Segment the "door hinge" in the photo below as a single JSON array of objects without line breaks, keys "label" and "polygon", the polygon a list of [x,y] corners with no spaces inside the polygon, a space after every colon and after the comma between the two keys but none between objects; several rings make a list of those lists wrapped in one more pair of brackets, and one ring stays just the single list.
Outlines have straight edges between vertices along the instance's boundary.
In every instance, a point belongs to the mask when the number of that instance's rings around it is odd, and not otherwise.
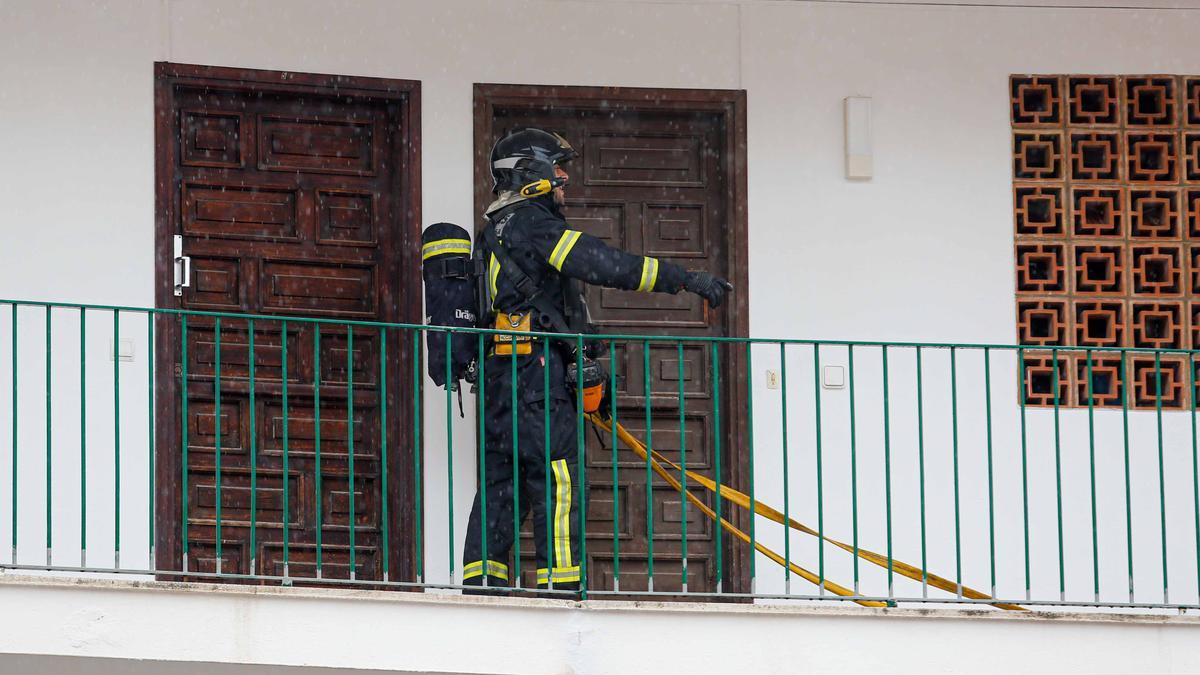
[{"label": "door hinge", "polygon": [[183,255],[183,237],[180,235],[174,235],[173,241],[174,296],[182,296],[184,288],[190,287],[191,275],[191,261],[190,256]]}]

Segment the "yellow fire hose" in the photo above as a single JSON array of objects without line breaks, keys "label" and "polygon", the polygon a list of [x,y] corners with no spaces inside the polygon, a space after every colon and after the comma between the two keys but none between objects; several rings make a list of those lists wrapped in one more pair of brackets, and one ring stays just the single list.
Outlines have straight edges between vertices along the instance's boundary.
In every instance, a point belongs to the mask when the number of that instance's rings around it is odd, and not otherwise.
[{"label": "yellow fire hose", "polygon": [[[858,548],[821,534],[815,530],[784,515],[775,509],[754,499],[754,512],[772,521],[813,536],[883,568],[889,568],[889,557],[862,548]],[[960,592],[966,598],[983,600],[992,599],[989,595],[895,559],[891,559],[891,570],[903,576],[955,594]],[[616,428],[618,438],[645,461],[648,455],[652,469],[677,491],[684,493],[680,482],[664,465],[679,473],[682,468],[656,451],[649,451],[618,422]],[[736,537],[746,543],[753,543],[754,548],[776,563],[789,568],[792,572],[817,586],[823,581],[818,575],[790,561],[757,541],[753,542],[748,535],[725,519],[720,518],[721,525]],[[718,490],[722,498],[742,508],[750,509],[752,501],[748,495],[687,469],[686,476],[715,494]],[[717,520],[716,513],[691,492],[683,495],[710,519]],[[855,595],[854,591],[824,578],[824,586],[835,594],[846,597]],[[587,418],[599,429],[611,433],[610,421],[592,412]],[[990,603],[1003,610],[1028,611],[1019,605],[1003,603]],[[880,601],[854,600],[860,605],[872,607],[884,607],[888,604]]]}]

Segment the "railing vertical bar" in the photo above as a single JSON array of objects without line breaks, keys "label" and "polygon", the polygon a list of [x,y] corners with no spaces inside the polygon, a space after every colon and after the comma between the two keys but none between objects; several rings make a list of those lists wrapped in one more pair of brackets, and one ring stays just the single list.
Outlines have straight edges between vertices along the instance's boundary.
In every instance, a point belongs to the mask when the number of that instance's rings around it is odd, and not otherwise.
[{"label": "railing vertical bar", "polygon": [[858,496],[857,473],[857,435],[855,389],[854,345],[848,345],[849,406],[850,420],[850,457],[851,479],[851,498],[853,563],[854,596],[860,596],[860,584],[858,544]]},{"label": "railing vertical bar", "polygon": [[1189,353],[1187,360],[1189,375],[1189,383],[1191,398],[1190,423],[1193,472],[1193,513],[1195,529],[1195,538],[1197,582],[1198,604],[1200,604],[1200,462],[1198,462],[1197,441],[1197,411],[1196,362],[1194,353]]},{"label": "railing vertical bar", "polygon": [[925,438],[924,434],[922,349],[919,345],[916,349],[916,365],[918,442],[919,497],[920,535],[922,580],[922,598],[928,598],[927,531],[926,504]]},{"label": "railing vertical bar", "polygon": [[[790,515],[788,437],[787,364],[785,342],[779,342],[781,404],[782,480],[784,515],[785,522],[790,522]],[[785,565],[784,570],[785,594],[790,595],[791,578],[790,569],[790,542],[791,538],[788,526],[783,527]]]},{"label": "railing vertical bar", "polygon": [[20,418],[17,415],[17,303],[12,303],[12,310],[12,561],[13,565],[17,565],[17,478],[18,474],[17,467],[18,463],[17,452],[17,423]]},{"label": "railing vertical bar", "polygon": [[255,350],[256,334],[255,321],[251,318],[248,322],[248,368],[250,451],[250,478],[251,482],[250,497],[250,575],[258,575],[257,540],[257,500],[258,496],[257,475],[257,431],[256,388],[256,354]]},{"label": "railing vertical bar", "polygon": [[[418,583],[424,582],[423,524],[423,494],[422,481],[423,477],[421,431],[423,424],[421,409],[421,374],[421,330],[413,330],[413,362],[412,366],[413,378],[413,419],[414,439],[413,446],[415,525],[416,537],[415,546],[416,578]],[[387,579],[390,557],[387,552],[390,539],[390,527],[389,523],[386,434],[387,420],[386,414],[381,414],[382,423],[381,430],[384,446],[382,451],[383,507],[385,557],[385,581]],[[381,346],[380,355],[381,400],[385,411],[387,399],[386,382],[386,329],[380,329]]]},{"label": "railing vertical bar", "polygon": [[882,345],[883,401],[885,465],[886,540],[888,565],[888,599],[894,598],[894,575],[893,552],[891,476],[890,435],[889,371],[888,364],[888,345]]},{"label": "railing vertical bar", "polygon": [[688,593],[688,483],[686,463],[685,402],[683,359],[684,355],[682,341],[676,341],[677,370],[677,388],[680,453],[680,475],[682,496],[681,501],[682,516],[681,521],[681,575],[682,581],[681,588],[683,593]]},{"label": "railing vertical bar", "polygon": [[[383,581],[388,580],[388,572],[391,565],[391,559],[388,540],[388,370],[388,331],[380,327],[379,332],[379,493],[378,497],[380,513],[379,517],[383,525],[383,530],[380,534],[383,548]],[[418,543],[416,549],[420,558],[420,543]],[[413,425],[418,424],[418,418],[413,418]],[[420,500],[419,490],[416,494]],[[415,538],[420,542],[420,536]],[[414,392],[413,399],[417,398]]]},{"label": "railing vertical bar", "polygon": [[[387,344],[385,328],[378,328],[379,344],[379,397],[380,413],[379,417],[380,433],[380,479],[378,487],[378,498],[381,509],[382,578],[386,583],[389,579],[390,561],[390,529],[388,495],[387,396],[387,381],[386,366]],[[420,509],[420,461],[416,458],[414,475],[415,489],[414,505],[419,515]],[[417,577],[420,582],[421,546],[420,519],[418,515],[416,523],[415,557],[418,570]],[[414,434],[419,435],[420,418],[418,412],[413,419]],[[416,387],[413,396],[415,409],[419,411],[419,387]],[[414,451],[414,458],[418,454]]]},{"label": "railing vertical bar", "polygon": [[750,588],[751,594],[756,593],[756,543],[756,514],[754,444],[753,373],[752,357],[753,344],[750,340],[745,343],[746,357],[747,426],[748,442],[748,475],[750,502],[749,533],[750,537]]},{"label": "railing vertical bar", "polygon": [[586,520],[588,491],[585,463],[586,449],[584,431],[583,404],[583,357],[585,349],[582,335],[576,338],[576,372],[578,385],[576,389],[576,414],[577,470],[579,483],[578,536],[580,540],[580,600],[587,600],[589,587]]},{"label": "railing vertical bar", "polygon": [[321,360],[320,356],[321,344],[321,324],[313,323],[313,400],[314,420],[313,424],[314,442],[314,462],[315,474],[314,478],[315,544],[315,575],[319,580],[323,575],[323,477],[321,447]]},{"label": "railing vertical bar", "polygon": [[454,502],[453,453],[452,394],[452,388],[456,385],[463,386],[452,379],[452,363],[449,356],[452,352],[452,340],[453,334],[449,331],[445,331],[445,405],[447,481],[448,527],[448,574],[449,584],[454,585],[455,569]]},{"label": "railing vertical bar", "polygon": [[221,381],[221,318],[217,317],[215,321],[214,356],[214,403],[215,407],[214,422],[215,489],[216,541],[216,572],[219,576],[222,572],[223,546],[222,527],[222,431],[221,418],[222,414]]},{"label": "railing vertical bar", "polygon": [[955,533],[955,544],[956,596],[962,599],[961,550],[961,522],[960,499],[959,470],[958,400],[957,393],[957,350],[952,346],[950,350],[951,370],[952,438],[952,459]]},{"label": "railing vertical bar", "polygon": [[1086,353],[1086,374],[1087,378],[1086,393],[1088,400],[1089,471],[1092,542],[1094,601],[1098,603],[1100,586],[1097,507],[1096,490],[1094,410],[1095,399],[1094,395],[1093,350],[1089,348]]},{"label": "railing vertical bar", "polygon": [[283,466],[282,487],[283,499],[282,522],[284,561],[283,565],[285,584],[290,576],[290,505],[289,500],[290,466],[289,447],[290,437],[288,342],[288,321],[281,321],[282,402],[283,414]]},{"label": "railing vertical bar", "polygon": [[154,369],[156,354],[154,331],[154,322],[156,315],[152,312],[147,312],[147,396],[148,406],[147,449],[148,479],[147,483],[148,491],[147,511],[148,539],[148,568],[152,570],[156,569],[155,553],[155,409]]},{"label": "railing vertical bar", "polygon": [[552,535],[552,511],[554,503],[551,499],[550,477],[551,473],[550,452],[551,437],[550,432],[550,414],[551,398],[549,381],[550,363],[550,340],[542,337],[542,360],[543,390],[542,394],[543,420],[543,462],[544,501],[545,545],[547,589],[553,591],[554,585],[552,572],[557,562],[555,558],[556,547]]},{"label": "railing vertical bar", "polygon": [[45,431],[46,457],[45,482],[46,507],[45,512],[46,530],[46,566],[52,566],[52,503],[53,499],[52,484],[52,334],[52,325],[51,306],[47,305],[45,309]]},{"label": "railing vertical bar", "polygon": [[[120,569],[121,527],[121,473],[120,396],[120,310],[113,310],[113,394],[114,416],[113,424],[114,444],[114,568]],[[218,482],[218,509],[219,507],[219,480]],[[219,532],[219,510],[218,512],[218,534]],[[220,542],[218,535],[218,550]]]},{"label": "railing vertical bar", "polygon": [[[712,370],[714,374],[713,394],[715,479],[718,486],[722,484],[722,460],[720,394],[720,372],[717,342],[710,342]],[[715,541],[717,580],[716,587],[717,593],[722,593],[724,573],[723,566],[723,548],[722,537],[723,531],[722,508],[722,494],[719,487],[715,494],[715,510],[716,532]]]},{"label": "railing vertical bar", "polygon": [[182,545],[182,571],[187,572],[189,568],[188,507],[189,477],[189,457],[188,453],[189,439],[188,424],[189,420],[188,405],[189,396],[188,385],[188,356],[187,315],[183,313],[180,317],[181,348],[180,365],[181,369],[180,390],[181,426],[181,463],[182,481],[179,489],[181,505],[180,533]]},{"label": "railing vertical bar", "polygon": [[1060,600],[1065,600],[1065,568],[1064,535],[1062,500],[1060,414],[1061,401],[1060,394],[1059,351],[1051,351],[1053,379],[1054,427],[1055,457],[1056,507],[1058,545],[1059,579]]},{"label": "railing vertical bar", "polygon": [[347,325],[347,352],[346,361],[347,435],[348,475],[348,494],[349,506],[348,521],[350,552],[350,562],[349,577],[352,582],[357,579],[356,530],[357,521],[356,506],[356,485],[354,429],[355,424],[354,415],[354,337],[353,326]]},{"label": "railing vertical bar", "polygon": [[[481,575],[481,585],[486,588],[489,584],[489,530],[488,526],[486,460],[486,408],[485,337],[481,332],[477,337],[478,390],[477,399],[477,420],[478,424],[477,439],[478,485],[477,496],[480,507]],[[515,346],[515,340],[509,344]]]},{"label": "railing vertical bar", "polygon": [[985,403],[987,450],[988,496],[989,549],[991,596],[996,598],[996,562],[995,529],[994,483],[993,472],[993,428],[991,394],[991,350],[985,347],[984,352],[985,384]]},{"label": "railing vertical bar", "polygon": [[814,412],[815,422],[815,446],[818,530],[817,544],[818,548],[818,588],[820,596],[825,594],[825,552],[823,528],[824,516],[823,489],[823,469],[821,423],[820,343],[813,344],[814,392],[815,408]]},{"label": "railing vertical bar", "polygon": [[609,339],[608,352],[610,356],[609,378],[610,432],[612,487],[613,519],[613,591],[620,591],[620,550],[619,546],[620,508],[618,482],[618,448],[617,431],[618,417],[616,401],[617,396],[616,379],[616,362],[615,341]]},{"label": "railing vertical bar", "polygon": [[1022,484],[1023,530],[1024,566],[1025,597],[1026,601],[1031,600],[1031,579],[1029,519],[1027,442],[1026,401],[1025,365],[1024,348],[1017,348],[1017,372],[1020,409],[1021,433],[1021,462]]},{"label": "railing vertical bar", "polygon": [[1168,543],[1167,536],[1167,516],[1165,494],[1165,481],[1162,418],[1162,390],[1161,351],[1155,351],[1156,438],[1157,444],[1158,481],[1160,508],[1160,531],[1162,555],[1163,595],[1163,604],[1169,604]]},{"label": "railing vertical bar", "polygon": [[1128,400],[1132,387],[1127,375],[1127,355],[1122,352],[1120,364],[1120,377],[1122,385],[1122,418],[1124,463],[1127,559],[1127,567],[1129,598],[1129,602],[1134,602],[1135,592],[1133,547],[1133,532],[1131,485],[1129,430],[1129,413]]},{"label": "railing vertical bar", "polygon": [[[512,335],[510,344],[512,348],[510,352],[510,406],[512,449],[513,534],[515,548],[509,584],[517,588],[521,588],[521,537],[520,526],[521,520],[519,474],[519,453],[517,375],[517,359],[516,336]],[[485,570],[488,565],[485,561]]]},{"label": "railing vertical bar", "polygon": [[80,331],[80,481],[80,568],[87,568],[86,557],[87,510],[87,454],[86,449],[87,427],[87,401],[86,354],[86,308],[80,307],[79,311]]},{"label": "railing vertical bar", "polygon": [[651,457],[653,450],[653,442],[651,412],[650,408],[651,398],[649,355],[649,341],[642,340],[644,409],[646,442],[645,479],[645,489],[648,561],[647,566],[647,592],[653,592],[654,586],[654,545],[653,522],[653,492],[651,466]]}]

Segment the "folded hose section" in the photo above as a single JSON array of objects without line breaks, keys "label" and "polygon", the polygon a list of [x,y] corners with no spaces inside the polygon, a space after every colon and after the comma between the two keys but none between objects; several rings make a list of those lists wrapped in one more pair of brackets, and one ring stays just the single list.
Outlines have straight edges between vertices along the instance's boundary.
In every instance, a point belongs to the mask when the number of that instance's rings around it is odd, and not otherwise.
[{"label": "folded hose section", "polygon": [[[697,482],[711,492],[718,492],[723,499],[743,508],[750,509],[752,500],[754,512],[772,521],[816,537],[878,566],[890,569],[903,576],[967,598],[979,600],[990,600],[991,596],[914,566],[862,548],[858,548],[821,534],[815,530],[791,518],[786,518],[779,511],[732,488],[690,470],[684,470],[677,464],[652,449],[648,454],[644,445],[617,422],[616,427],[617,437],[645,461],[648,455],[652,469],[677,491],[683,493],[682,484],[664,465],[676,472],[684,471],[689,479]],[[775,562],[786,567],[799,576],[816,585],[823,583],[825,588],[840,596],[851,597],[855,592],[818,575],[790,561],[757,541],[752,542],[749,536],[722,517],[721,525],[742,541],[753,544],[754,548]],[[717,520],[716,513],[697,497],[688,491],[686,498],[712,520]],[[592,412],[587,418],[599,429],[611,433],[610,420]],[[991,603],[997,608],[1016,611],[1028,611],[1022,606],[1005,603]],[[888,603],[871,600],[854,600],[860,605],[872,607],[885,607]]]}]

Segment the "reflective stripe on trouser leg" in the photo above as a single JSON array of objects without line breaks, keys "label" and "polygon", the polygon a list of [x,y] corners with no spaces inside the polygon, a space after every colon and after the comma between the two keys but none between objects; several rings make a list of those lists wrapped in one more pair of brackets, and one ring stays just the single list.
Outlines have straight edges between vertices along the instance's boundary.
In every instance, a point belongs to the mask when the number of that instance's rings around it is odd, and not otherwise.
[{"label": "reflective stripe on trouser leg", "polygon": [[[492,560],[486,561],[487,575],[508,581],[508,566],[504,563]],[[482,576],[484,572],[484,562],[479,560],[465,564],[463,568],[463,581]]]},{"label": "reflective stripe on trouser leg", "polygon": [[571,520],[572,490],[570,470],[565,459],[561,459],[552,462],[551,467],[554,479],[553,540],[554,570],[572,567],[571,534]]}]

